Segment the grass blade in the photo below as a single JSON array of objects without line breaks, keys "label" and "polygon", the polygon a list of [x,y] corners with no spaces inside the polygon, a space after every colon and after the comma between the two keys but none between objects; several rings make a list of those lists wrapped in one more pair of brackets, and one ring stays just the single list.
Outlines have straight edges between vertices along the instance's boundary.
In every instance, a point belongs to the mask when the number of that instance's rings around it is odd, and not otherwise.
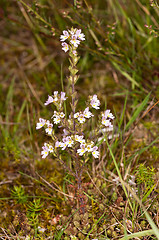
[{"label": "grass blade", "polygon": [[141,112],[144,108],[148,102],[150,94],[150,92],[145,98],[138,108],[137,108],[132,117],[127,124],[124,130],[125,131],[129,130],[128,129],[136,119]]},{"label": "grass blade", "polygon": [[126,94],[124,105],[124,106],[121,117],[120,118],[120,122],[119,120],[118,127],[119,131],[117,132],[120,132],[121,126],[123,122],[126,109],[127,100],[128,96],[128,94]]},{"label": "grass blade", "polygon": [[10,110],[13,103],[12,99],[13,97],[13,93],[15,78],[13,78],[9,87],[8,93],[6,99],[6,110],[7,108],[5,119],[6,125],[5,130],[4,134],[5,132],[5,138],[9,137],[9,122]]},{"label": "grass blade", "polygon": [[90,235],[94,228],[103,217],[105,214],[104,212],[101,217],[97,220],[89,232],[86,238],[85,239],[85,240],[88,239],[89,235]]},{"label": "grass blade", "polygon": [[136,237],[140,237],[147,236],[154,234],[154,230],[145,230],[145,231],[134,233],[131,234],[126,236],[126,237],[121,238],[118,240],[124,240],[131,239]]},{"label": "grass blade", "polygon": [[113,61],[112,62],[112,63],[119,72],[125,77],[135,86],[135,84],[138,88],[139,86],[139,85],[135,80],[135,79],[131,77],[128,73],[122,70],[118,64]]},{"label": "grass blade", "polygon": [[155,188],[156,184],[154,184],[151,188],[146,194],[143,198],[142,201],[143,202],[147,201],[146,200],[153,190]]},{"label": "grass blade", "polygon": [[27,101],[25,99],[18,114],[16,123],[18,123],[14,126],[13,130],[13,134],[15,134],[19,126],[18,122],[19,123],[20,122],[22,115],[23,112],[25,108],[26,104]]},{"label": "grass blade", "polygon": [[51,27],[53,26],[49,23],[37,13],[38,12],[34,10],[22,0],[17,0],[20,2],[24,5],[27,9],[35,14],[37,18],[38,19],[44,23],[45,24]]},{"label": "grass blade", "polygon": [[[119,177],[121,181],[121,183],[123,182],[121,174],[117,163],[115,159],[114,155],[110,146],[107,140],[107,137],[105,137],[105,141],[107,145],[110,152],[110,154],[112,158],[117,171]],[[128,199],[129,204],[132,210],[133,210],[132,204],[131,203],[128,197],[128,194],[126,189],[124,185],[122,184],[122,186],[126,196]]]}]

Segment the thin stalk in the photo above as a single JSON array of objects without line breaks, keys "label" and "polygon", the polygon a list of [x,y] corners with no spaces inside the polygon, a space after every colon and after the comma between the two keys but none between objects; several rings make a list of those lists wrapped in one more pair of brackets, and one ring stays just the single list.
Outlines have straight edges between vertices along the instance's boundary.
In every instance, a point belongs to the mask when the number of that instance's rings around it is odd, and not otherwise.
[{"label": "thin stalk", "polygon": [[[81,209],[83,213],[85,212],[84,205],[85,201],[84,201],[82,185],[82,180],[83,166],[83,164],[81,168],[80,163],[80,162],[77,155],[76,154],[76,149],[74,153],[75,157],[74,160],[75,158],[74,166],[76,174],[77,188],[77,196],[80,206]],[[76,122],[74,117],[76,106],[76,102],[75,104],[76,99],[75,90],[75,79],[76,73],[75,75],[74,70],[76,70],[76,66],[77,62],[74,58],[74,57],[70,55],[70,59],[72,63],[71,70],[73,71],[70,71],[72,90],[72,104],[73,122],[73,128],[74,136],[76,133]]]},{"label": "thin stalk", "polygon": [[[75,107],[74,103],[75,105],[74,91],[75,87],[74,89],[74,76],[72,76],[72,104],[73,110],[72,108],[73,112],[73,116],[74,116],[75,113]],[[73,118],[73,130],[75,134],[75,130],[76,126],[75,125],[75,121],[74,117]]]}]

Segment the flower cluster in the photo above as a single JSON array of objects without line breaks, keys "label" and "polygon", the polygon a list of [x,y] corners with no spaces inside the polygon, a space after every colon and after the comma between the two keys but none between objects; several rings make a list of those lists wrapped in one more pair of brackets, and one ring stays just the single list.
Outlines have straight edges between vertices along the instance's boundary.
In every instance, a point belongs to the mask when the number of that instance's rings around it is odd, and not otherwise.
[{"label": "flower cluster", "polygon": [[[63,46],[62,51],[63,49],[66,53],[69,49],[69,47],[73,47],[74,51],[75,51],[76,47],[77,48],[80,43],[80,41],[84,41],[85,40],[85,36],[82,32],[81,34],[81,29],[75,29],[71,28],[73,29],[67,31],[65,30],[63,31],[63,35],[60,36],[60,41],[62,41],[62,48]],[[69,42],[69,44],[68,44],[64,41],[68,40]],[[75,52],[73,52],[75,53],[77,52]]]},{"label": "flower cluster", "polygon": [[[70,126],[71,118],[71,114],[69,119],[67,120],[65,118],[65,114],[60,110],[61,108],[58,110],[59,111],[54,111],[54,113],[52,117],[53,121],[53,123],[52,123],[48,120],[42,119],[44,118],[39,118],[39,122],[37,124],[36,129],[39,129],[43,127],[45,128],[45,132],[54,139],[55,143],[54,144],[54,148],[52,145],[45,143],[43,147],[42,148],[42,153],[41,151],[42,158],[43,158],[47,157],[49,153],[53,153],[54,152],[59,148],[62,150],[67,150],[67,148],[76,149],[76,153],[80,156],[82,156],[87,153],[92,153],[93,158],[97,158],[99,157],[99,153],[98,148],[93,141],[87,140],[87,142],[84,138],[83,132],[82,135],[80,135],[76,133],[72,134],[73,133],[69,130]],[[48,100],[46,101],[45,105],[52,103],[56,106],[60,106],[61,107],[61,104],[67,99],[65,92],[58,93],[58,91],[54,91],[54,92],[53,96],[48,96]],[[89,107],[86,107],[84,111],[81,111],[77,112],[73,115],[73,119],[75,119],[81,124],[82,124],[88,119],[94,116],[91,112],[89,108]],[[101,113],[101,121],[99,125],[103,125],[108,128],[112,128],[113,126],[111,122],[114,118],[113,114],[109,111],[111,110],[107,110]],[[59,140],[54,134],[53,128],[53,124],[55,124],[56,125],[60,123],[61,127],[63,127],[63,132],[64,132],[62,140]],[[89,104],[91,108],[99,109],[100,103],[99,98],[98,100],[97,95],[92,95],[94,96],[89,96]],[[67,121],[67,125],[68,130],[65,129],[65,125]]]},{"label": "flower cluster", "polygon": [[[94,142],[93,141],[86,143],[86,140],[85,140],[83,135],[73,135],[71,136],[64,136],[62,140],[63,141],[56,141],[55,145],[55,149],[56,148],[60,147],[62,151],[63,149],[64,151],[67,147],[69,148],[76,147],[74,146],[79,145],[79,148],[77,150],[77,154],[78,152],[79,156],[83,156],[86,152],[90,153],[91,152],[94,157],[97,158],[99,157],[99,153],[98,148],[97,146],[94,146]],[[80,146],[79,144],[80,142]]]},{"label": "flower cluster", "polygon": [[112,113],[111,114],[110,110],[106,110],[106,111],[102,113],[102,124],[107,127],[112,128],[113,126],[111,122],[112,119],[114,119],[114,117]]},{"label": "flower cluster", "polygon": [[[40,129],[44,126],[45,131],[48,136],[52,138],[53,145],[45,142],[41,152],[42,158],[46,158],[50,152],[55,156],[58,157],[61,150],[64,151],[64,150],[74,158],[76,156],[78,162],[82,158],[86,158],[90,154],[95,158],[99,158],[99,151],[97,145],[96,147],[97,137],[94,142],[87,135],[87,139],[84,138],[85,123],[87,119],[93,118],[94,116],[90,109],[93,108],[97,110],[100,109],[100,102],[97,95],[89,96],[86,107],[83,111],[76,112],[77,97],[74,86],[78,78],[79,77],[75,74],[79,71],[76,67],[79,58],[77,54],[76,50],[80,43],[80,42],[85,40],[85,35],[81,31],[81,29],[71,28],[71,30],[64,30],[62,35],[60,36],[60,40],[62,43],[62,48],[66,53],[69,49],[70,64],[71,63],[69,68],[70,72],[70,77],[67,79],[71,81],[72,89],[72,101],[71,105],[72,111],[68,118],[65,116],[63,103],[67,98],[65,92],[54,91],[53,95],[49,95],[47,101],[43,104],[46,106],[53,103],[56,108],[51,118],[52,122],[39,117],[39,121],[36,126],[36,129]],[[114,117],[110,110],[105,110],[107,111],[102,112],[99,119],[99,126],[95,130],[98,134],[103,124],[107,129],[112,127],[111,121]],[[57,131],[58,127],[63,129],[62,137],[56,136],[54,129],[54,125]]]},{"label": "flower cluster", "polygon": [[[85,119],[89,119],[89,118],[94,116],[90,111],[88,106],[82,113],[82,111],[78,112],[77,111],[74,115],[74,118],[78,120],[79,123],[83,123],[87,120]],[[97,99],[97,95],[92,95],[94,96],[89,96],[90,107],[97,109],[101,109],[98,107],[100,106],[100,102],[98,98]]]},{"label": "flower cluster", "polygon": [[77,118],[80,123],[84,123],[86,121],[86,117],[87,119],[94,116],[89,110],[89,107],[87,107],[82,113],[81,111],[74,114],[74,117],[76,120]]},{"label": "flower cluster", "polygon": [[43,104],[45,105],[49,105],[47,104],[54,103],[55,104],[56,103],[60,105],[61,107],[62,102],[66,100],[67,98],[65,96],[65,92],[61,92],[61,94],[58,93],[58,91],[54,91],[54,95],[52,96],[48,96],[48,100]]},{"label": "flower cluster", "polygon": [[53,119],[54,124],[57,124],[61,122],[61,118],[62,120],[65,116],[66,115],[62,112],[60,112],[54,111],[54,113],[52,117]]},{"label": "flower cluster", "polygon": [[94,146],[94,142],[91,142],[91,144],[82,143],[80,146],[80,147],[77,151],[77,152],[81,157],[84,153],[89,152],[91,152],[94,158],[99,158],[99,152],[98,150],[97,152],[98,148],[97,146]]},{"label": "flower cluster", "polygon": [[45,130],[48,135],[51,135],[52,133],[53,124],[49,122],[51,121],[47,120],[46,120],[42,118],[39,118],[39,122],[37,124],[36,128],[37,130],[45,126],[46,127]]}]

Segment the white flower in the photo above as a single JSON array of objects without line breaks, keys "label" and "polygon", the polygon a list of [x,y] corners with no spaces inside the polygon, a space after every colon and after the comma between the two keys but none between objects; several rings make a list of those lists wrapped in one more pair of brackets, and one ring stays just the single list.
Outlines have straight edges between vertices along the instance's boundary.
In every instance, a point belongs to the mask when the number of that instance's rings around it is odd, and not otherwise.
[{"label": "white flower", "polygon": [[54,96],[53,100],[54,102],[58,101],[58,91],[54,91],[54,95],[53,98]]},{"label": "white flower", "polygon": [[49,153],[49,149],[46,142],[45,144],[44,142],[44,146],[42,147],[43,151],[41,151],[42,158],[46,158],[47,157]]},{"label": "white flower", "polygon": [[93,95],[93,97],[90,97],[91,101],[90,104],[93,108],[98,109],[99,109],[100,103],[100,102],[97,97],[97,95]]},{"label": "white flower", "polygon": [[107,110],[101,115],[105,117],[105,118],[109,117],[107,118],[114,119],[115,118],[111,112],[109,111],[111,110]]},{"label": "white flower", "polygon": [[62,142],[56,141],[55,146],[55,148],[60,147],[62,146]]},{"label": "white flower", "polygon": [[85,121],[84,115],[82,114],[81,113],[78,117],[78,120],[80,123],[84,123]]},{"label": "white flower", "polygon": [[61,149],[64,150],[65,150],[67,146],[67,142],[61,142]]},{"label": "white flower", "polygon": [[78,47],[78,46],[80,43],[79,39],[78,41],[76,35],[72,36],[72,40],[71,38],[70,44],[71,42],[73,46],[74,44],[74,47]]},{"label": "white flower", "polygon": [[[67,146],[67,143],[65,142],[56,141],[55,146],[55,148],[60,147],[61,147],[62,151],[63,149],[64,151]],[[64,138],[63,139],[64,141]]]},{"label": "white flower", "polygon": [[64,34],[60,36],[60,41],[65,41],[69,36],[69,35],[68,31],[64,30],[63,33]]},{"label": "white flower", "polygon": [[74,114],[74,118],[78,118],[79,114],[79,112],[78,112]]},{"label": "white flower", "polygon": [[44,151],[41,151],[42,158],[46,158],[48,156],[49,152],[46,150],[42,150]]},{"label": "white flower", "polygon": [[89,107],[88,107],[84,110],[83,114],[85,118],[89,118],[93,116],[95,116],[89,111]]},{"label": "white flower", "polygon": [[42,118],[39,118],[39,123],[37,123],[36,128],[36,129],[40,129],[41,128],[46,124],[46,120]]},{"label": "white flower", "polygon": [[53,119],[54,124],[56,124],[60,123],[62,117],[63,119],[65,117],[65,114],[62,112],[60,112],[54,111],[54,113],[52,117]]},{"label": "white flower", "polygon": [[83,138],[83,136],[77,135],[75,135],[75,141],[76,141],[80,143],[84,143],[85,141]]},{"label": "white flower", "polygon": [[92,152],[92,146],[91,145],[87,145],[87,150],[88,152]]},{"label": "white flower", "polygon": [[94,157],[95,158],[99,158],[99,151],[97,151],[98,147],[96,146],[94,146],[92,150],[92,154]]},{"label": "white flower", "polygon": [[69,50],[69,47],[67,43],[64,42],[61,44],[63,48],[61,49],[66,52]]},{"label": "white flower", "polygon": [[80,147],[81,148],[77,150],[77,152],[81,157],[86,151],[85,144],[81,144]]},{"label": "white flower", "polygon": [[49,144],[48,146],[48,150],[51,154],[52,153],[54,149],[52,145]]},{"label": "white flower", "polygon": [[48,100],[43,104],[46,105],[47,105],[53,102],[54,101],[52,96],[48,96]]},{"label": "white flower", "polygon": [[68,98],[64,96],[67,94],[65,92],[61,92],[61,101],[64,101]]},{"label": "white flower", "polygon": [[61,120],[59,116],[57,116],[54,118],[53,119],[54,124],[56,124],[60,123]]},{"label": "white flower", "polygon": [[48,135],[51,135],[53,130],[52,131],[53,124],[51,124],[47,125],[47,128],[45,130],[47,134],[48,132]]},{"label": "white flower", "polygon": [[62,112],[60,112],[60,118],[64,118],[65,116],[66,115]]},{"label": "white flower", "polygon": [[92,152],[94,143],[92,141],[90,145],[89,143],[86,148],[88,152]]},{"label": "white flower", "polygon": [[70,136],[66,137],[66,142],[68,147],[72,147],[72,146],[74,142]]},{"label": "white flower", "polygon": [[102,124],[105,126],[110,128],[111,126],[112,128],[112,125],[109,119],[107,119],[104,117],[102,117]]},{"label": "white flower", "polygon": [[75,34],[78,39],[82,41],[85,40],[85,36],[82,32],[81,34],[81,29],[77,29]]},{"label": "white flower", "polygon": [[60,118],[60,114],[56,111],[54,111],[54,113],[52,117],[53,119],[54,124],[56,124],[60,123],[61,119]]}]

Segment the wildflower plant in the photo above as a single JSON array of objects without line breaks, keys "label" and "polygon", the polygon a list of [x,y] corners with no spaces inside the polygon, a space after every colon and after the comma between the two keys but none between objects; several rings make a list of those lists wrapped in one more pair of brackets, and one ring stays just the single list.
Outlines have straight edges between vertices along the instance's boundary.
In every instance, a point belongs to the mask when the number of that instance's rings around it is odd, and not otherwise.
[{"label": "wildflower plant", "polygon": [[[46,105],[53,104],[56,109],[53,114],[50,121],[39,117],[39,121],[36,126],[36,130],[37,129],[45,128],[45,132],[50,138],[50,142],[45,142],[41,152],[42,158],[46,158],[50,153],[54,156],[72,176],[74,176],[77,182],[77,187],[79,195],[82,196],[82,177],[85,165],[90,158],[99,158],[100,154],[98,146],[97,134],[101,128],[105,127],[111,129],[113,128],[112,121],[114,118],[113,114],[108,110],[100,113],[99,121],[96,128],[93,132],[94,132],[94,136],[89,137],[89,133],[86,133],[87,124],[90,118],[94,118],[93,109],[100,110],[100,102],[97,95],[89,96],[86,105],[85,109],[76,112],[78,100],[77,93],[75,90],[75,85],[79,77],[78,73],[77,64],[80,58],[77,53],[77,49],[80,43],[85,40],[85,35],[81,31],[81,29],[71,28],[71,30],[63,31],[63,33],[60,37],[60,41],[62,42],[62,49],[64,52],[68,52],[70,65],[69,67],[70,75],[68,79],[70,86],[71,103],[70,101],[71,110],[68,119],[64,112],[64,102],[69,100],[65,92],[54,91],[53,95],[48,97],[47,101],[43,104]],[[63,150],[70,159],[71,157],[71,166],[66,163],[62,156]],[[84,205],[84,198],[80,196],[80,206]],[[63,133],[62,135],[56,133],[55,128],[61,132],[61,128]]]}]

